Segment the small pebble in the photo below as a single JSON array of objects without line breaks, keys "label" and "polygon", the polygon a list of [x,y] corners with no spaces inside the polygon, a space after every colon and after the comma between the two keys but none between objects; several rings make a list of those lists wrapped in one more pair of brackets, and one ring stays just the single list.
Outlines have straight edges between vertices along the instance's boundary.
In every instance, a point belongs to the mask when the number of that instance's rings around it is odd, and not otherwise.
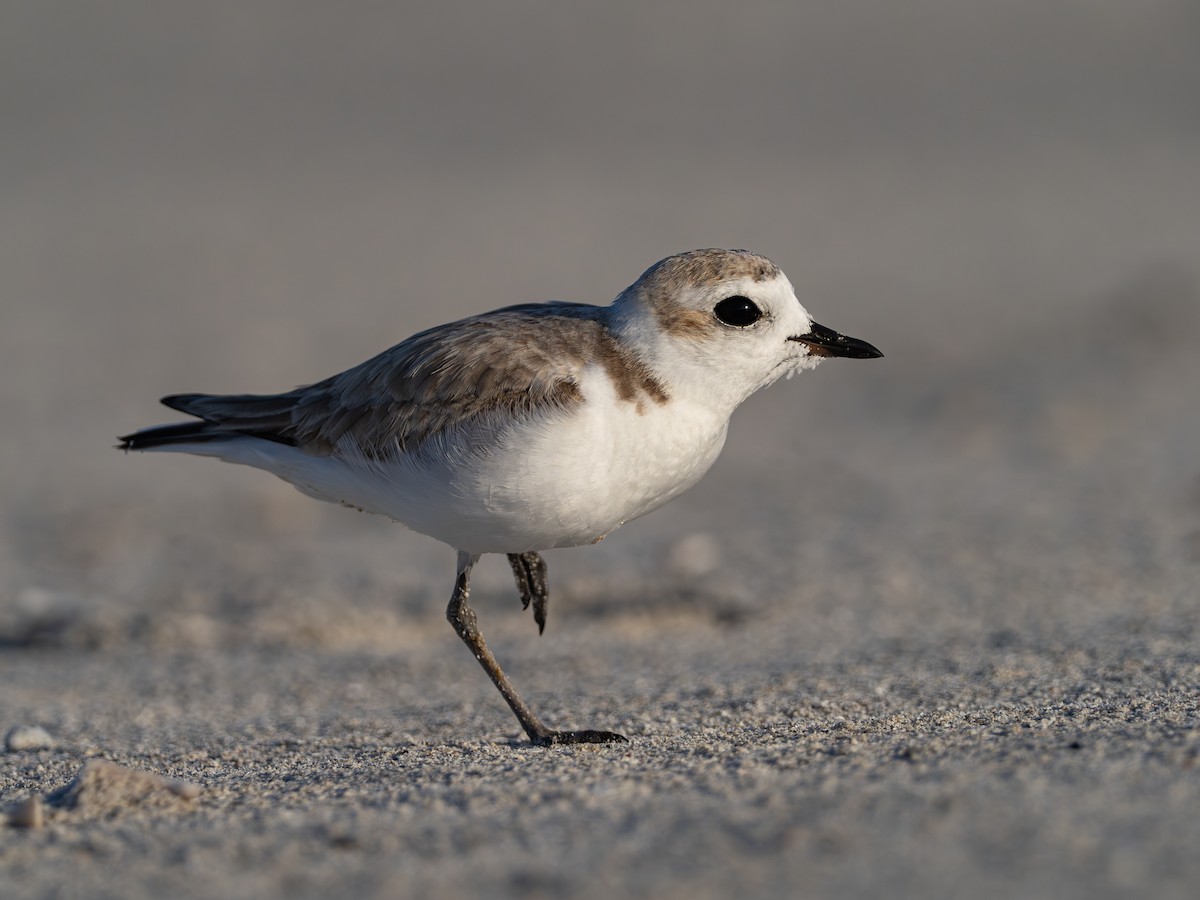
[{"label": "small pebble", "polygon": [[189,800],[196,799],[201,794],[201,789],[200,785],[180,779],[172,779],[164,779],[164,788],[182,799]]},{"label": "small pebble", "polygon": [[39,726],[32,726],[19,724],[10,728],[5,737],[5,747],[8,752],[15,752],[48,749],[55,747],[55,739],[44,729]]},{"label": "small pebble", "polygon": [[94,758],[86,761],[71,782],[48,796],[47,801],[51,807],[77,811],[94,815],[111,816],[122,810],[137,808],[170,808],[180,800],[193,801],[201,792],[200,786],[180,779],[163,777],[153,773],[116,764],[104,759]]},{"label": "small pebble", "polygon": [[12,827],[33,828],[42,828],[45,822],[45,814],[43,805],[40,798],[36,796],[32,796],[10,808],[8,812],[8,822]]}]

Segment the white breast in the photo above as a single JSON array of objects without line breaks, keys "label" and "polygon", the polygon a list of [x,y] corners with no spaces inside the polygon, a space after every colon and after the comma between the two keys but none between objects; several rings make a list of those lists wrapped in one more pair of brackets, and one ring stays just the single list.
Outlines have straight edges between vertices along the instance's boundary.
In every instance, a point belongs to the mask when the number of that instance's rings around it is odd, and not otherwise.
[{"label": "white breast", "polygon": [[522,550],[581,545],[599,540],[623,523],[654,510],[696,483],[714,462],[724,443],[728,420],[698,406],[671,400],[660,404],[644,398],[639,402],[619,400],[608,377],[599,368],[587,370],[580,386],[586,402],[568,415],[514,430],[479,466],[462,469],[454,480],[454,491],[470,497],[489,513],[488,529],[502,533],[505,547],[489,546],[480,550],[512,549],[511,541]]}]

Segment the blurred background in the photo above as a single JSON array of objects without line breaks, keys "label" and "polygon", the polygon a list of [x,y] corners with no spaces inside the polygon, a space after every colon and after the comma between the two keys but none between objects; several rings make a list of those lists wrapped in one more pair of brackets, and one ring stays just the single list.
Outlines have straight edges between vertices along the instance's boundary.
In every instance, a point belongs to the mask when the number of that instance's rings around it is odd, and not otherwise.
[{"label": "blurred background", "polygon": [[[591,579],[672,577],[701,579],[715,592],[877,627],[916,630],[927,612],[1019,626],[1026,616],[1190,609],[1200,542],[1198,283],[1200,264],[1200,7],[1186,0],[1039,2],[651,3],[108,3],[8,2],[0,29],[3,123],[0,220],[0,496],[0,588],[10,622],[52,611],[206,608],[231,593],[251,605],[288,596],[390,608],[398,595],[439,617],[452,555],[385,522],[312,502],[261,473],[181,457],[126,457],[110,449],[117,434],[176,417],[156,400],[171,391],[272,392],[328,376],[432,324],[510,303],[554,299],[605,303],[659,257],[697,246],[751,247],[779,262],[818,321],[879,345],[884,361],[835,363],[755,397],[736,417],[725,457],[691,495],[586,553],[556,553],[556,569],[583,596]],[[507,570],[494,565],[479,577],[507,591]]]}]

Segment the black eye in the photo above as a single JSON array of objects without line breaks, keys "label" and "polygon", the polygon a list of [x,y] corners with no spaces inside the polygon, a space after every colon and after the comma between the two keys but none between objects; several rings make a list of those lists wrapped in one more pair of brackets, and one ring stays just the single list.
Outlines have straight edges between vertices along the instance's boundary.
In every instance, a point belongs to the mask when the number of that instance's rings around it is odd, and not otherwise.
[{"label": "black eye", "polygon": [[728,325],[738,327],[747,327],[758,321],[763,314],[756,304],[746,297],[738,295],[721,300],[714,308],[715,315],[722,322]]}]

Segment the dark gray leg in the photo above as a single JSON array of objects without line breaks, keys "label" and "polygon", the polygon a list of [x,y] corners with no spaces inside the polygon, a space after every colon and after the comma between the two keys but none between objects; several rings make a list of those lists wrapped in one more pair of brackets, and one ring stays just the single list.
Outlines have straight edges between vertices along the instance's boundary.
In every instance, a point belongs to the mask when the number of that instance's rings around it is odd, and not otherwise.
[{"label": "dark gray leg", "polygon": [[506,554],[513,571],[518,590],[521,595],[523,609],[528,609],[532,600],[534,618],[541,635],[544,631],[548,607],[547,567],[541,556],[536,551],[517,554]]},{"label": "dark gray leg", "polygon": [[[457,633],[480,663],[513,711],[532,743],[539,746],[563,744],[624,742],[627,738],[612,732],[591,730],[573,731],[555,731],[547,728],[520,697],[488,648],[478,627],[476,614],[468,605],[470,570],[480,557],[459,550],[457,564],[457,575],[454,592],[447,609],[447,618]],[[545,568],[542,562],[541,570],[543,593]]]}]

